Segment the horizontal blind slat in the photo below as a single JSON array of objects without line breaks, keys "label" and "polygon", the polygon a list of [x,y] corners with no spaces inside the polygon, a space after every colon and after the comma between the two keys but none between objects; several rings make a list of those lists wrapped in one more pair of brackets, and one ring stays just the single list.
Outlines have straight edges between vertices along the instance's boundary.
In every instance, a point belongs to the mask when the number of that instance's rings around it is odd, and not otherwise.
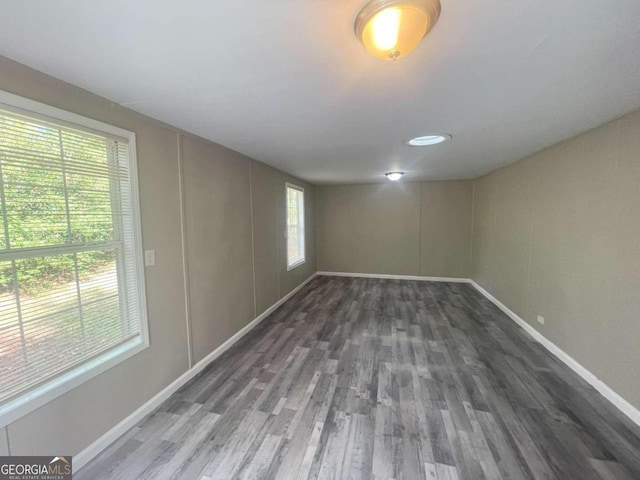
[{"label": "horizontal blind slat", "polygon": [[[114,341],[103,345],[91,352],[91,354],[80,358],[75,358],[64,364],[55,363],[55,368],[51,368],[46,371],[41,371],[36,375],[32,375],[24,377],[24,381],[16,382],[11,382],[7,380],[12,380],[11,376],[6,375],[0,378],[0,384],[7,385],[11,385],[7,390],[3,390],[0,396],[0,401],[5,400],[26,389],[34,387],[42,383],[52,379],[61,374],[92,359],[97,356],[137,336],[138,335],[132,335],[128,337],[121,337]],[[65,353],[64,351],[59,353]]]}]

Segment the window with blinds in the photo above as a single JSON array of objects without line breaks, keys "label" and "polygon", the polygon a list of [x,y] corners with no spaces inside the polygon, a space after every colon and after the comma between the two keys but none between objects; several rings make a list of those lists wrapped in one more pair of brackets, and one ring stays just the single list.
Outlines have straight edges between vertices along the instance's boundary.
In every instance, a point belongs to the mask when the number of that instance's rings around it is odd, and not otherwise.
[{"label": "window with blinds", "polygon": [[[88,123],[89,127],[0,102],[0,298],[0,402],[5,402],[59,378],[75,370],[86,373],[87,365],[125,344],[130,346],[146,343],[146,324],[141,266],[141,251],[135,178],[135,137],[131,133],[49,107],[24,100],[31,105]],[[95,126],[107,128],[123,135],[98,130]]]},{"label": "window with blinds", "polygon": [[286,183],[287,210],[287,266],[289,271],[305,262],[305,242],[304,219],[304,188]]}]

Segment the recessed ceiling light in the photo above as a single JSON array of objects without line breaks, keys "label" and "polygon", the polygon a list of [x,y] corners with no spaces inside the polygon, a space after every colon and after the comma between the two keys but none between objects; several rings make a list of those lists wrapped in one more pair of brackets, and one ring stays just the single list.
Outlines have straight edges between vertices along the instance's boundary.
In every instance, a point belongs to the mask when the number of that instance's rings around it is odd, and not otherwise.
[{"label": "recessed ceiling light", "polygon": [[369,53],[378,58],[389,61],[395,60],[408,54],[416,47],[432,28],[438,20],[441,10],[440,0],[371,0],[362,9],[356,19],[354,28],[356,36],[363,44]]},{"label": "recessed ceiling light", "polygon": [[389,172],[385,174],[389,180],[394,181],[398,181],[404,174],[404,172]]},{"label": "recessed ceiling light", "polygon": [[413,138],[407,141],[406,143],[411,146],[429,146],[438,144],[446,141],[451,139],[453,137],[449,134],[436,134],[432,135],[427,135]]}]

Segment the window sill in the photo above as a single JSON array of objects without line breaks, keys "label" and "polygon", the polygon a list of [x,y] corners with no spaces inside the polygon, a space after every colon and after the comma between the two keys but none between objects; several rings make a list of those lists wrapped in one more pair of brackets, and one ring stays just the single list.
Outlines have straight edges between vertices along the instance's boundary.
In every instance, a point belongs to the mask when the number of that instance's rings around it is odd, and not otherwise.
[{"label": "window sill", "polygon": [[290,271],[306,263],[306,259],[302,259],[292,264],[287,266],[287,271]]},{"label": "window sill", "polygon": [[96,376],[117,365],[149,347],[148,343],[138,336],[123,343],[41,385],[5,402],[0,405],[0,428],[12,423]]}]

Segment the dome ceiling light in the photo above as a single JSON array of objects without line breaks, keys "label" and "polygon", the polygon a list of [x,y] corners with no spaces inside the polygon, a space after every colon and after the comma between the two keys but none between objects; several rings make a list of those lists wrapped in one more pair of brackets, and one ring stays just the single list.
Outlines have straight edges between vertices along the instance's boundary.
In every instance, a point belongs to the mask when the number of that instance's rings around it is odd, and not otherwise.
[{"label": "dome ceiling light", "polygon": [[433,27],[439,18],[441,7],[439,0],[372,0],[362,8],[356,19],[354,28],[356,36],[363,44],[369,53],[378,58],[388,61],[392,61],[407,55],[418,46],[420,42]]},{"label": "dome ceiling light", "polygon": [[433,134],[412,138],[406,142],[407,145],[416,147],[436,145],[442,143],[451,139],[453,137],[449,134]]},{"label": "dome ceiling light", "polygon": [[404,172],[389,172],[385,174],[388,179],[392,181],[397,181],[401,179],[404,174]]}]

